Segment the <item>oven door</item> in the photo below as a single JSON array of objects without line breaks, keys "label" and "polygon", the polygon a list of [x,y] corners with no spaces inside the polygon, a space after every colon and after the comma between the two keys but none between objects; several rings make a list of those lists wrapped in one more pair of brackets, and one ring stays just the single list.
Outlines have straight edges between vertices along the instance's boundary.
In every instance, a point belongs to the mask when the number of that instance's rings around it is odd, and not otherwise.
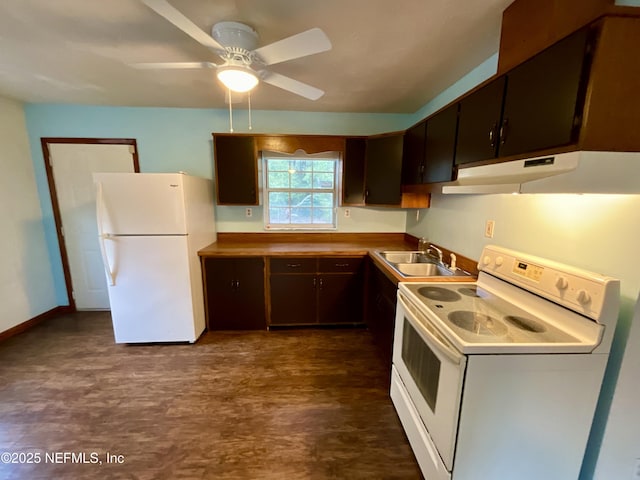
[{"label": "oven door", "polygon": [[461,395],[466,364],[466,356],[460,352],[442,335],[428,318],[409,302],[403,294],[399,292],[396,313],[393,353],[393,363],[412,403],[427,431],[448,471],[452,471],[458,419],[460,409]]}]

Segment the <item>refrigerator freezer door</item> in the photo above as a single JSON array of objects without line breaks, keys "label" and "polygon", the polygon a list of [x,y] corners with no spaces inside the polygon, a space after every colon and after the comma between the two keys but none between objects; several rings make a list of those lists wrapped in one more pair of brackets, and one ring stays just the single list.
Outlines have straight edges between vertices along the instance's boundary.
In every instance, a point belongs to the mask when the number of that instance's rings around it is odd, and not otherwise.
[{"label": "refrigerator freezer door", "polygon": [[109,238],[109,255],[112,261],[114,284],[108,287],[112,318],[116,343],[176,342],[181,341],[194,342],[203,331],[205,324],[194,320],[201,315],[193,309],[203,307],[193,302],[192,289],[203,287],[191,284],[188,257],[187,236],[121,236]]},{"label": "refrigerator freezer door", "polygon": [[184,174],[148,173],[95,173],[94,178],[97,185],[98,196],[97,203],[100,233],[110,235],[183,235],[187,233],[184,197]]}]

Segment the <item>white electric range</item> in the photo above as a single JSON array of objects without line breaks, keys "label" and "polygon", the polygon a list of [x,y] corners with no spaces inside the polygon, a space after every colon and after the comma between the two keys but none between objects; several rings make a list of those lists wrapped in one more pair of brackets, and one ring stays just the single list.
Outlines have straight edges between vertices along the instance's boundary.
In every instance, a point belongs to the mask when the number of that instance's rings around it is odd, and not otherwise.
[{"label": "white electric range", "polygon": [[432,480],[553,479],[564,480],[578,477],[606,365],[619,310],[619,280],[495,246],[486,246],[482,254],[477,282],[400,283],[395,326],[391,396],[425,478]]}]

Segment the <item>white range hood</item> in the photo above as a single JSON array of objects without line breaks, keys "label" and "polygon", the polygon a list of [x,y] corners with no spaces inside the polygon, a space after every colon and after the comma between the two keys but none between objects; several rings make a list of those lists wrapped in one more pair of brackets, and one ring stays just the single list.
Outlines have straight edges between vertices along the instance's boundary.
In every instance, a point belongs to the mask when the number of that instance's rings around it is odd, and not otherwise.
[{"label": "white range hood", "polygon": [[589,193],[634,194],[640,193],[640,152],[616,152],[577,151],[475,167],[459,168],[457,180],[443,185],[441,193],[448,194],[536,193]]}]

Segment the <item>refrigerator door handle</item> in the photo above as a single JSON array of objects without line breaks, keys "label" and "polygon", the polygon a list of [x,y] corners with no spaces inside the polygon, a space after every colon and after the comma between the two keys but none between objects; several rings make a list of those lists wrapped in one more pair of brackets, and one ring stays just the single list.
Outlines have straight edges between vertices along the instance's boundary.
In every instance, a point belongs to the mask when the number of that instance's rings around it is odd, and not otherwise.
[{"label": "refrigerator door handle", "polygon": [[101,182],[97,182],[96,214],[98,229],[98,236],[100,249],[104,266],[111,287],[115,285],[115,274],[111,269],[105,246],[105,239],[111,239],[111,235],[103,233],[103,219],[102,215],[104,208],[103,194]]}]

